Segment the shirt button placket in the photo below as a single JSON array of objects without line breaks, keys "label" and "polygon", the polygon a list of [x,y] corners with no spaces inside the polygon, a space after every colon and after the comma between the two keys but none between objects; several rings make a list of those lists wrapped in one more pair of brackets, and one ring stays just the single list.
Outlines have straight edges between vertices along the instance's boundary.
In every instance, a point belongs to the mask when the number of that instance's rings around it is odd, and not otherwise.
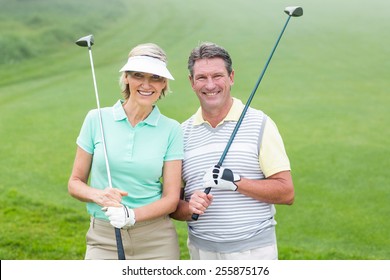
[{"label": "shirt button placket", "polygon": [[134,143],[135,129],[131,128],[129,133],[128,140],[128,155],[131,160],[133,156]]}]

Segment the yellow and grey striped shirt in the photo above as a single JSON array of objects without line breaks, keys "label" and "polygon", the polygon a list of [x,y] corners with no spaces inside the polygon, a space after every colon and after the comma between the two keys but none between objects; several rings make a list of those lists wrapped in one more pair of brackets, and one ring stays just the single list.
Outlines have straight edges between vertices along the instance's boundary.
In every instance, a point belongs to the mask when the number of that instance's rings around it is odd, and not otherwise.
[{"label": "yellow and grey striped shirt", "polygon": [[[201,249],[222,252],[234,252],[256,248],[276,243],[274,227],[276,223],[274,219],[275,209],[273,204],[264,203],[239,193],[225,190],[211,189],[214,198],[213,202],[203,215],[196,221],[189,221],[189,237],[192,243]],[[235,174],[251,179],[261,179],[282,171],[290,170],[290,164],[284,148],[283,142],[274,122],[261,111],[249,107],[247,112],[223,163],[223,167],[232,169]],[[218,163],[220,157],[224,150],[234,128],[244,107],[240,100],[234,99],[233,106],[224,120],[215,128],[211,127],[202,117],[200,108],[195,114],[182,124],[184,143],[183,179],[185,183],[185,199],[189,200],[194,191],[203,189],[203,177],[205,170]]]}]

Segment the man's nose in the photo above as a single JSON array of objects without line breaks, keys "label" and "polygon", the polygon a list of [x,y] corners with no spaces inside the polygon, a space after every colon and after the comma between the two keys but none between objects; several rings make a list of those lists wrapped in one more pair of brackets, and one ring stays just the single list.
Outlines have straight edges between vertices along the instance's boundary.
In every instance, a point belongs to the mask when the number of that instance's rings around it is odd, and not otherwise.
[{"label": "man's nose", "polygon": [[208,77],[207,80],[206,87],[209,88],[214,88],[215,86],[215,84],[212,78],[213,77]]}]

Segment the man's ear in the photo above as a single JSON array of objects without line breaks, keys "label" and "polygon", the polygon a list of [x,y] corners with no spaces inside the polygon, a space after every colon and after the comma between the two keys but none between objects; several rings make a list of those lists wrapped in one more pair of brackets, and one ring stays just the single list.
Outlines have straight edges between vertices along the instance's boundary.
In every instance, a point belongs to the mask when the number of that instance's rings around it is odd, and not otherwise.
[{"label": "man's ear", "polygon": [[189,73],[189,76],[188,76],[192,89],[194,85],[194,81],[193,78]]},{"label": "man's ear", "polygon": [[230,85],[232,86],[234,83],[234,77],[235,73],[233,68],[232,71],[229,77],[230,79]]}]

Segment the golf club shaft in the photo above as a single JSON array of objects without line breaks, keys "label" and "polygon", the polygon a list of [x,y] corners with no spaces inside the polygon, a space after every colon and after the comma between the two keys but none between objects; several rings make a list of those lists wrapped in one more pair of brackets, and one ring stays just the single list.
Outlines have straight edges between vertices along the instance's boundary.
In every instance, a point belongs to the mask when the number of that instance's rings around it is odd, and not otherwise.
[{"label": "golf club shaft", "polygon": [[[290,20],[291,16],[292,15],[289,15],[283,28],[276,42],[266,63],[251,93],[241,114],[239,118],[227,144],[223,152],[217,165],[222,166],[224,160],[230,148],[241,124],[249,107],[252,100],[256,92],[258,87],[261,82],[263,77],[276,49],[283,34]],[[193,220],[197,220],[199,218],[199,214],[193,214],[192,217]],[[209,187],[205,188],[204,193],[208,194],[210,192],[211,188],[212,187]]]},{"label": "golf club shaft", "polygon": [[97,87],[95,74],[93,61],[91,47],[88,47],[92,72],[92,74],[94,86],[96,100],[100,127],[101,135],[103,147],[104,156],[108,180],[108,184],[111,189],[112,187],[112,181],[111,176],[108,159],[104,134],[100,105],[98,92]]},{"label": "golf club shaft", "polygon": [[[100,128],[104,155],[106,168],[109,187],[112,188],[112,181],[111,176],[108,159],[106,145],[105,141],[103,125],[100,106],[99,97],[97,87],[93,60],[91,46],[88,46],[89,55],[90,59],[93,80],[96,100],[99,119]],[[122,239],[121,234],[121,232],[119,228],[115,228],[115,233],[118,255],[118,259],[121,260],[125,260],[125,256]]]}]

